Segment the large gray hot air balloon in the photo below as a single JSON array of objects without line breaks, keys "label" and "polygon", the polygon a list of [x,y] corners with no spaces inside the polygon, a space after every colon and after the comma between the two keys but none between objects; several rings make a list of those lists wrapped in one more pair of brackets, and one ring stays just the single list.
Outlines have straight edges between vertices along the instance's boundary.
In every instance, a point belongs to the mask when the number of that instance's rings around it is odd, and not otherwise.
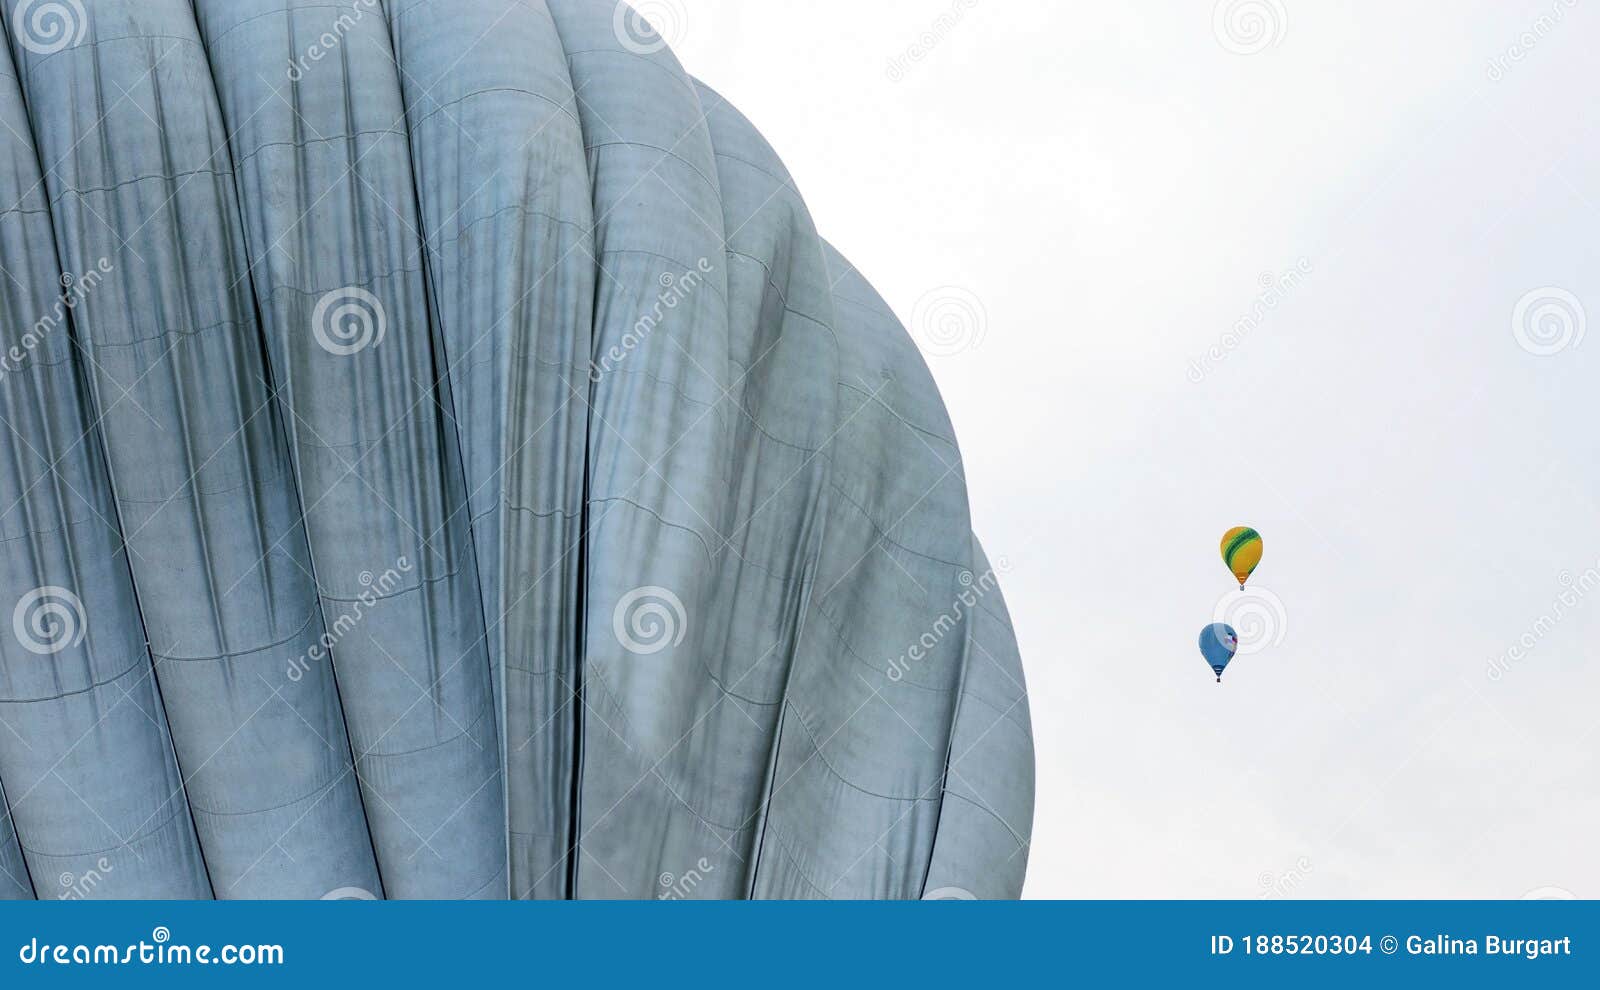
[{"label": "large gray hot air balloon", "polygon": [[1032,743],[1021,669],[993,567],[971,535],[961,460],[935,386],[906,333],[861,276],[818,235],[786,170],[748,121],[685,72],[628,8],[603,0],[6,0],[0,63],[0,418],[0,609],[12,609],[0,656],[0,897],[1010,897],[1020,893],[1032,819]]}]

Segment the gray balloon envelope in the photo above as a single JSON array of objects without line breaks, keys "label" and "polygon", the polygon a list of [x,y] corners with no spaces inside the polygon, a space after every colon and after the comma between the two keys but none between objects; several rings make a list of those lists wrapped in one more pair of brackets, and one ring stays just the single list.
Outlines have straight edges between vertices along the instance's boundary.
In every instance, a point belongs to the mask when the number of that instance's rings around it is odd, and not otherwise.
[{"label": "gray balloon envelope", "polygon": [[68,876],[83,897],[889,897],[1019,895],[1031,836],[1034,752],[1021,664],[993,562],[973,538],[960,452],[928,367],[888,306],[816,229],[790,174],[747,119],[685,71],[631,10],[606,0],[101,0],[33,18],[26,0],[2,0],[7,45],[0,67],[0,122],[17,138],[0,157],[0,241],[10,279],[1,282],[0,605],[15,613],[0,641],[0,896],[53,896]]}]

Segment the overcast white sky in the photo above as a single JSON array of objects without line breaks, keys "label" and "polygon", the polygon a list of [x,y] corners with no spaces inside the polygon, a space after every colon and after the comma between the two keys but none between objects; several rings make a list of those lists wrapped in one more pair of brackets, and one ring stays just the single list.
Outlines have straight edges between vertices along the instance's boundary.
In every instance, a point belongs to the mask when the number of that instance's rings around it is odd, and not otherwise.
[{"label": "overcast white sky", "polygon": [[[1269,0],[1235,4],[1267,19],[1216,17],[1212,3],[1120,4],[1003,0],[646,0],[686,67],[737,103],[786,159],[822,231],[864,271],[909,325],[926,294],[951,285],[981,300],[985,332],[975,346],[929,357],[962,443],[978,534],[1013,565],[1005,584],[1032,694],[1039,795],[1027,895],[1035,897],[1515,897],[1544,886],[1600,897],[1600,670],[1600,465],[1592,432],[1600,418],[1600,339],[1580,344],[1588,320],[1600,318],[1600,143],[1591,103],[1600,6],[1590,0],[1352,5]],[[1199,658],[1195,640],[1230,587],[1216,544],[1233,524],[1257,526],[1267,549],[1238,625],[1248,647],[1219,688]],[[1223,336],[1261,300],[1264,318],[1241,337]],[[1532,644],[1495,680],[1487,669],[1519,642]],[[922,38],[932,50],[889,66]]]}]

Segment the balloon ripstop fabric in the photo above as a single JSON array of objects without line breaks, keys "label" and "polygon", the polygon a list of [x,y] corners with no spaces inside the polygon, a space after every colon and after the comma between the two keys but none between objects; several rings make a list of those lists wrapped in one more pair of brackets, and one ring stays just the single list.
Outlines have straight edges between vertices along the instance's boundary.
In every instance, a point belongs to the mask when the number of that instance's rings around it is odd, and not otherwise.
[{"label": "balloon ripstop fabric", "polygon": [[0,606],[15,607],[0,653],[0,896],[170,898],[1017,897],[1031,831],[1034,757],[1023,673],[993,564],[972,536],[960,452],[932,379],[904,328],[856,270],[819,236],[787,170],[747,120],[683,69],[627,8],[604,0],[80,0],[42,12],[34,0],[2,0],[6,44],[0,58],[0,324],[0,541]]}]

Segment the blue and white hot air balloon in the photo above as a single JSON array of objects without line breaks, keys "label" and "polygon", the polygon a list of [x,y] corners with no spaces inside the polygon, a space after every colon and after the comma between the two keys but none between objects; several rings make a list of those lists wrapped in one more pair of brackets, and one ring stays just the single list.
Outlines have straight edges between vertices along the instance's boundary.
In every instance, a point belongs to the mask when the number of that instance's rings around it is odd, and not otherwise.
[{"label": "blue and white hot air balloon", "polygon": [[1212,623],[1202,630],[1199,637],[1199,647],[1203,657],[1215,674],[1218,684],[1226,667],[1237,651],[1238,645],[1237,633],[1232,627],[1224,623]]}]

